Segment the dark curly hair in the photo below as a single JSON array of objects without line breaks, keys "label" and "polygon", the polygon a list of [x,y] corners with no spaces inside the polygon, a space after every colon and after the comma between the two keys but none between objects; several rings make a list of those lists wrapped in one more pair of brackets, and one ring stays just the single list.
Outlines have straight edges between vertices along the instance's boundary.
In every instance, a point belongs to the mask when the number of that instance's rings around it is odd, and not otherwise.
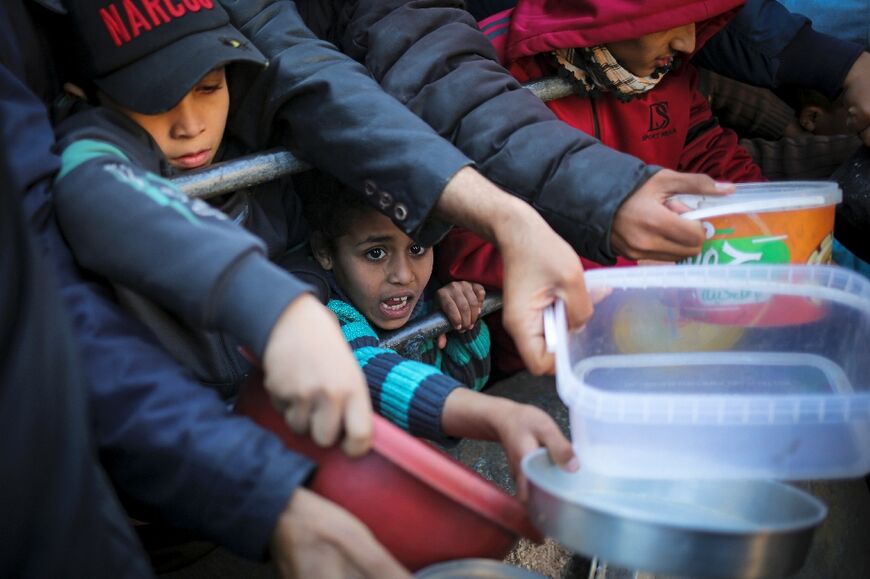
[{"label": "dark curly hair", "polygon": [[363,213],[376,210],[374,206],[368,203],[364,195],[353,190],[333,177],[318,172],[309,176],[299,188],[303,203],[304,213],[312,234],[320,234],[325,241],[331,245],[334,240],[347,233],[352,221]]}]

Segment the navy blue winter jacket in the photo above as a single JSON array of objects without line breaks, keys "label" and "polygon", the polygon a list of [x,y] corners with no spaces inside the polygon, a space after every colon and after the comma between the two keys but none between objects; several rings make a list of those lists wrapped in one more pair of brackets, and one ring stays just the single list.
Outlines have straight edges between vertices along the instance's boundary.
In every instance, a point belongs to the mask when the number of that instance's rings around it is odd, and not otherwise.
[{"label": "navy blue winter jacket", "polygon": [[[308,460],[287,451],[276,437],[243,418],[228,415],[226,407],[216,394],[200,385],[157,345],[152,335],[117,306],[110,288],[81,274],[55,224],[49,186],[61,163],[51,150],[54,138],[45,108],[32,94],[23,92],[21,79],[47,99],[56,91],[57,83],[43,49],[46,45],[23,10],[23,0],[0,3],[0,63],[3,67],[2,119],[18,123],[2,130],[3,151],[10,154],[14,171],[2,174],[4,186],[22,192],[27,219],[37,232],[41,250],[54,261],[65,305],[73,324],[88,384],[89,409],[101,460],[117,489],[153,509],[157,516],[252,557],[264,557],[275,523],[294,490],[309,476],[313,466]],[[92,546],[100,550],[98,563],[108,576],[126,576],[115,560],[125,558],[129,576],[148,576],[134,562],[139,548],[124,544],[126,522],[117,520],[109,535],[112,540]],[[46,503],[65,541],[106,535],[90,531],[85,517],[70,521],[68,509],[80,506],[73,500]],[[75,476],[58,478],[78,500]],[[65,569],[69,576],[99,577],[99,571]],[[57,361],[39,357],[40,365],[49,366]],[[77,544],[70,543],[59,546],[75,551]],[[51,572],[36,576],[65,576]]]}]

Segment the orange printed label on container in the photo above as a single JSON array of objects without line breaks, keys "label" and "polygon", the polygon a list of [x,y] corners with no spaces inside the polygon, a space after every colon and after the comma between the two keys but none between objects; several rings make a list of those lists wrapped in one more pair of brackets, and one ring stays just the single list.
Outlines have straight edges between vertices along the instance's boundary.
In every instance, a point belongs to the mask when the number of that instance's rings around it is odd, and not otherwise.
[{"label": "orange printed label on container", "polygon": [[691,264],[729,264],[736,265],[749,264],[796,263],[831,263],[835,205],[814,208],[773,212],[743,213],[713,217],[702,220],[707,238],[699,255],[684,262]]}]

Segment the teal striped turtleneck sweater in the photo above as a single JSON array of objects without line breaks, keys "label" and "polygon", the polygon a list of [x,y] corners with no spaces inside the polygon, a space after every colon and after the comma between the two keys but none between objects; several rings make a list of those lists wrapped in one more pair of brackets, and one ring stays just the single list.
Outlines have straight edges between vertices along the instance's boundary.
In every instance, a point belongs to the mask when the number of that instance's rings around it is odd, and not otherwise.
[{"label": "teal striped turtleneck sweater", "polygon": [[488,379],[490,367],[490,342],[488,328],[482,320],[471,330],[462,334],[452,331],[447,334],[447,346],[442,350],[437,347],[433,339],[425,340],[419,349],[421,360],[412,360],[401,356],[394,350],[378,347],[379,335],[363,315],[349,303],[338,299],[331,299],[327,305],[338,317],[342,330],[366,376],[375,411],[412,434],[442,443],[449,443],[450,439],[441,430],[441,417],[445,400],[455,388],[465,386],[480,390]]}]

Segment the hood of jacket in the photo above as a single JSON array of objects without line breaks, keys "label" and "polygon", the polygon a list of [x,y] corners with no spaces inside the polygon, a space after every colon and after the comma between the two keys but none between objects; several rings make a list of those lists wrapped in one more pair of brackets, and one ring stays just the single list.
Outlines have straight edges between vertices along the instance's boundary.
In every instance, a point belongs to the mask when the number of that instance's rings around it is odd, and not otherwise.
[{"label": "hood of jacket", "polygon": [[745,0],[519,0],[512,13],[502,56],[504,63],[508,64],[522,58],[563,48],[582,48],[639,37],[655,32],[666,30],[694,22],[698,24],[696,32],[696,51],[730,20]]}]

